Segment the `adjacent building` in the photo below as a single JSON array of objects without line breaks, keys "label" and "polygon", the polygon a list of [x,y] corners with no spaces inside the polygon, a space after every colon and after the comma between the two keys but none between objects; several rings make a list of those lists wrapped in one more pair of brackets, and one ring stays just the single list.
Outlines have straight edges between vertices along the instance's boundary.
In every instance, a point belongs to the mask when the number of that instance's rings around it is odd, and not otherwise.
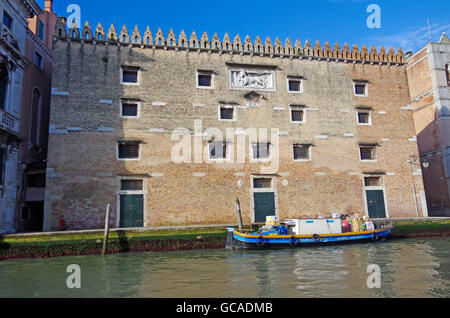
[{"label": "adjacent building", "polygon": [[21,165],[18,174],[18,187],[15,218],[15,226],[17,231],[43,231],[43,218],[47,151],[51,84],[53,57],[52,49],[54,32],[57,18],[53,10],[53,0],[46,0],[44,10],[39,14],[28,19],[28,26],[26,34],[25,56],[29,62],[25,67],[22,91],[21,121],[20,134],[23,139],[20,144],[19,161]]},{"label": "adjacent building", "polygon": [[409,54],[406,67],[409,85],[411,100],[410,104],[414,114],[414,119],[420,153],[420,161],[415,162],[422,165],[423,176],[430,216],[450,216],[450,87],[450,40],[444,33],[439,42],[431,42],[414,54]]},{"label": "adjacent building", "polygon": [[23,139],[21,135],[21,116],[22,86],[24,75],[24,69],[29,62],[25,54],[27,31],[27,18],[39,14],[41,10],[34,0],[1,0],[0,5],[0,13],[1,17],[0,26],[0,233],[15,231],[14,218],[16,204],[20,162],[19,157],[19,146]]},{"label": "adjacent building", "polygon": [[183,30],[177,38],[171,29],[166,36],[160,29],[154,35],[148,28],[142,35],[136,26],[131,35],[125,26],[118,33],[113,25],[106,32],[100,23],[93,30],[87,21],[81,30],[73,23],[67,32],[65,21],[59,18],[55,32],[54,59],[44,217],[44,230],[57,230],[62,223],[69,229],[103,228],[106,204],[113,205],[112,225],[120,227],[235,223],[235,197],[239,198],[244,222],[263,222],[267,215],[277,215],[280,219],[307,216],[327,216],[333,213],[345,213],[374,218],[428,216],[420,167],[411,167],[410,158],[419,155],[403,52],[399,51],[345,45],[321,43],[276,41],[235,37],[232,42],[227,33],[221,42],[216,34],[210,39],[205,32],[199,39],[194,31],[188,39]]}]

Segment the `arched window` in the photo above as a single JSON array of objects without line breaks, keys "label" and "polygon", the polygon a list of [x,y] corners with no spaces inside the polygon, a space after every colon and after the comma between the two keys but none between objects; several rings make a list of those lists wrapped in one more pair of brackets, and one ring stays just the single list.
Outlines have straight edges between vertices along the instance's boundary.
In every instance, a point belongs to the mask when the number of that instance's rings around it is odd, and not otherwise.
[{"label": "arched window", "polygon": [[33,145],[39,145],[40,143],[41,111],[41,96],[40,92],[36,87],[33,91],[32,98],[30,113],[30,143]]},{"label": "arched window", "polygon": [[0,67],[0,109],[5,109],[6,104],[7,90],[9,79],[9,74],[7,68],[5,64],[1,64]]},{"label": "arched window", "polygon": [[445,65],[446,72],[447,86],[450,86],[450,65],[448,64]]}]

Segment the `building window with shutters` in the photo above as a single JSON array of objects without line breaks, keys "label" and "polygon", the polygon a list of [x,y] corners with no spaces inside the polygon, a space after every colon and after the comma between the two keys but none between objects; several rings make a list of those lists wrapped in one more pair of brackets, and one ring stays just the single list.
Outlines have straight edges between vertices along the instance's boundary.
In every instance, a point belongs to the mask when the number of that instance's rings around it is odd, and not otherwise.
[{"label": "building window with shutters", "polygon": [[6,162],[6,154],[7,152],[5,147],[0,146],[0,186],[3,186],[4,184],[4,178]]}]

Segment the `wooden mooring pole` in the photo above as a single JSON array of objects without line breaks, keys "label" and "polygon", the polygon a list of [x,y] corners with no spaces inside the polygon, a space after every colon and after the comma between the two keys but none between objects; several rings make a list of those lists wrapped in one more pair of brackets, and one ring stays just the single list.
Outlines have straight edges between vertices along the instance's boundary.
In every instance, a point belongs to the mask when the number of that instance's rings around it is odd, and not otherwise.
[{"label": "wooden mooring pole", "polygon": [[105,222],[105,226],[103,244],[102,251],[102,255],[105,255],[107,251],[107,245],[109,234],[109,224],[110,208],[111,208],[109,203],[108,202],[106,209]]},{"label": "wooden mooring pole", "polygon": [[238,221],[239,231],[242,232],[243,230],[242,218],[241,213],[240,202],[237,196],[235,201],[236,203],[236,210]]}]

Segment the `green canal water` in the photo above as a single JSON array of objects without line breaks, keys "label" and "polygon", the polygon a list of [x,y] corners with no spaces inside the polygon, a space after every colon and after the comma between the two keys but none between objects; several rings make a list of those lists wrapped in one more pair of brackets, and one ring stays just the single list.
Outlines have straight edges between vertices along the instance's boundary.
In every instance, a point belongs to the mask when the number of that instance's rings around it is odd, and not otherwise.
[{"label": "green canal water", "polygon": [[[198,250],[193,251],[133,253],[102,256],[84,256],[4,261],[0,263],[0,297],[186,297],[190,298],[205,297],[339,297],[450,297],[450,238],[424,238],[420,239],[400,239],[377,243],[262,251]],[[81,289],[69,289],[65,282],[71,274],[66,271],[70,264],[78,264],[81,270]],[[378,264],[380,271],[380,288],[367,288],[367,280],[372,273],[366,271],[369,264]]]}]

